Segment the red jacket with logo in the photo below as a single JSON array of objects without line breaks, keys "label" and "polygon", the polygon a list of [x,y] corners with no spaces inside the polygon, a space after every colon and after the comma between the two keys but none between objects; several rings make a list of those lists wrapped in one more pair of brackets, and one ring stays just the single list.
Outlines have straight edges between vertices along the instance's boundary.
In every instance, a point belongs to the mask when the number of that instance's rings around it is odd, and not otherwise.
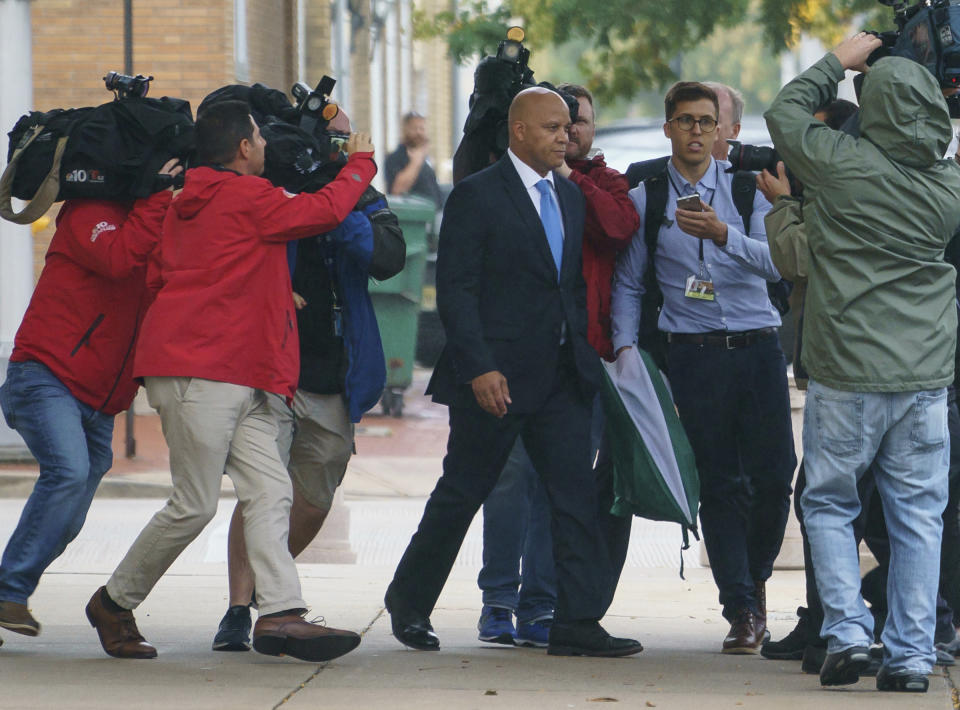
[{"label": "red jacket with logo", "polygon": [[195,377],[241,385],[293,397],[299,373],[299,346],[285,242],[331,231],[348,215],[376,172],[371,153],[354,153],[334,180],[317,192],[294,195],[260,177],[205,166],[188,170],[183,191],[175,197],[164,222],[161,246],[160,291],[145,318],[136,353],[134,373],[137,377],[154,376]]},{"label": "red jacket with logo", "polygon": [[129,408],[139,384],[132,377],[134,345],[140,323],[153,295],[146,285],[147,261],[159,241],[163,218],[173,194],[168,190],[133,203],[85,199],[65,201],[56,219],[57,228],[46,254],[45,265],[15,339],[11,362],[38,361],[47,366],[78,400],[108,415]]},{"label": "red jacket with logo", "polygon": [[586,213],[583,244],[583,272],[587,287],[588,340],[602,357],[613,361],[610,308],[612,280],[617,255],[628,246],[633,235],[639,227],[640,219],[633,203],[628,196],[629,185],[624,175],[606,165],[601,154],[590,160],[569,161],[573,171],[569,178],[579,186],[586,199]]}]

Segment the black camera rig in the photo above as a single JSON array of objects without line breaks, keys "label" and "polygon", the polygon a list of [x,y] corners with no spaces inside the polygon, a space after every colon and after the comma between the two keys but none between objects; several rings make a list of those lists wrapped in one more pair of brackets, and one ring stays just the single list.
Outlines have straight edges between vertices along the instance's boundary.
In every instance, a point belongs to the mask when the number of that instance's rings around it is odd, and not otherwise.
[{"label": "black camera rig", "polygon": [[328,75],[324,75],[314,90],[302,82],[298,82],[291,87],[291,92],[296,102],[296,108],[299,114],[299,126],[309,134],[314,135],[325,130],[327,125],[339,112],[339,106],[330,100],[330,96],[337,81]]},{"label": "black camera rig", "polygon": [[877,0],[883,4],[892,8],[897,29],[884,32],[873,32],[884,44],[868,58],[867,63],[871,64],[883,56],[902,56],[924,65],[933,75],[943,88],[960,88],[960,0],[922,0],[912,3],[907,0]]},{"label": "black camera rig", "polygon": [[107,90],[113,91],[117,100],[125,99],[135,97],[143,98],[147,96],[149,89],[149,84],[155,78],[152,76],[146,77],[140,74],[133,76],[126,75],[115,71],[110,71],[103,78]]}]

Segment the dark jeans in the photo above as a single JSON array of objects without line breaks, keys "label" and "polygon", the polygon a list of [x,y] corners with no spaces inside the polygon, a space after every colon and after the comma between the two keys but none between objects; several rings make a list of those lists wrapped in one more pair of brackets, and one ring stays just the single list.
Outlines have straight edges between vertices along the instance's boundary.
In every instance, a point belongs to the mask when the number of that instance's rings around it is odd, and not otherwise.
[{"label": "dark jeans", "polygon": [[776,336],[736,349],[673,342],[669,349],[670,380],[679,415],[695,454],[701,485],[700,519],[705,543],[725,618],[731,619],[742,609],[758,610],[754,583],[768,579],[781,546],[789,511],[792,475],[796,465],[785,361]]},{"label": "dark jeans", "polygon": [[948,390],[948,423],[950,438],[949,496],[947,506],[944,512],[944,530],[941,551],[941,565],[940,594],[953,612],[952,624],[956,626],[960,625],[960,413],[958,409],[956,391],[951,386]]},{"label": "dark jeans", "polygon": [[483,504],[483,564],[477,580],[482,593],[483,605],[508,609],[516,613],[518,624],[553,617],[556,600],[556,580],[550,531],[550,506],[545,490],[520,438],[518,439],[504,467],[496,486]]},{"label": "dark jeans", "polygon": [[[484,503],[483,566],[478,576],[484,605],[506,608],[516,611],[518,623],[552,617],[556,598],[556,587],[549,522],[549,504],[544,488],[522,444],[519,440],[510,455],[496,487]],[[612,602],[628,550],[632,518],[613,515],[613,467],[605,441],[602,403],[599,394],[594,403],[591,437],[591,447],[597,460],[595,468],[600,532],[610,560],[607,578],[603,585],[604,614]]]},{"label": "dark jeans", "polygon": [[450,436],[441,476],[426,505],[423,517],[398,566],[386,596],[393,601],[392,613],[402,613],[406,610],[429,617],[442,590],[473,517],[494,486],[519,435],[545,487],[551,507],[551,529],[558,590],[555,618],[558,622],[600,619],[604,613],[602,585],[607,575],[608,562],[597,519],[597,499],[591,462],[590,429],[592,402],[584,400],[579,391],[571,353],[564,354],[551,393],[537,412],[509,414],[499,419],[475,407],[450,407]]}]

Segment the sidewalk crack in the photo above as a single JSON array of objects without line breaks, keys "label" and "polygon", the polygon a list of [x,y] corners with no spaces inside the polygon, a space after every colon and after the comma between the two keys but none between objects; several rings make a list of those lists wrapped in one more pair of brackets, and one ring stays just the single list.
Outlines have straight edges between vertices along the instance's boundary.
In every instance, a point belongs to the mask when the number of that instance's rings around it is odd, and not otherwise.
[{"label": "sidewalk crack", "polygon": [[950,691],[952,706],[955,710],[960,710],[960,693],[953,680],[948,666],[942,667],[942,672]]},{"label": "sidewalk crack", "polygon": [[[328,661],[319,665],[313,673],[312,673],[302,682],[277,703],[273,706],[272,710],[278,710],[295,696],[299,692],[305,688],[325,670],[333,661]],[[361,639],[372,627],[385,613],[385,609],[381,608],[373,618],[360,633]]]}]

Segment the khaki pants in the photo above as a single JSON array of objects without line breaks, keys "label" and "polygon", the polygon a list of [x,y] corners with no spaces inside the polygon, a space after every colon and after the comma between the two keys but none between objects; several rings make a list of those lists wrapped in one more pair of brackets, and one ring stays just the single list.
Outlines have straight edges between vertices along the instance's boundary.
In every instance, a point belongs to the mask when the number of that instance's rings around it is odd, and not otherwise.
[{"label": "khaki pants", "polygon": [[280,459],[276,442],[278,428],[263,391],[232,384],[187,377],[146,377],[148,401],[160,414],[164,435],[169,446],[173,493],[167,502],[142,531],[106,585],[108,593],[120,606],[133,609],[143,600],[172,563],[213,518],[217,510],[222,474],[230,475],[243,508],[244,533],[261,615],[304,607],[296,568],[287,546],[290,507],[292,497],[290,479]]}]

